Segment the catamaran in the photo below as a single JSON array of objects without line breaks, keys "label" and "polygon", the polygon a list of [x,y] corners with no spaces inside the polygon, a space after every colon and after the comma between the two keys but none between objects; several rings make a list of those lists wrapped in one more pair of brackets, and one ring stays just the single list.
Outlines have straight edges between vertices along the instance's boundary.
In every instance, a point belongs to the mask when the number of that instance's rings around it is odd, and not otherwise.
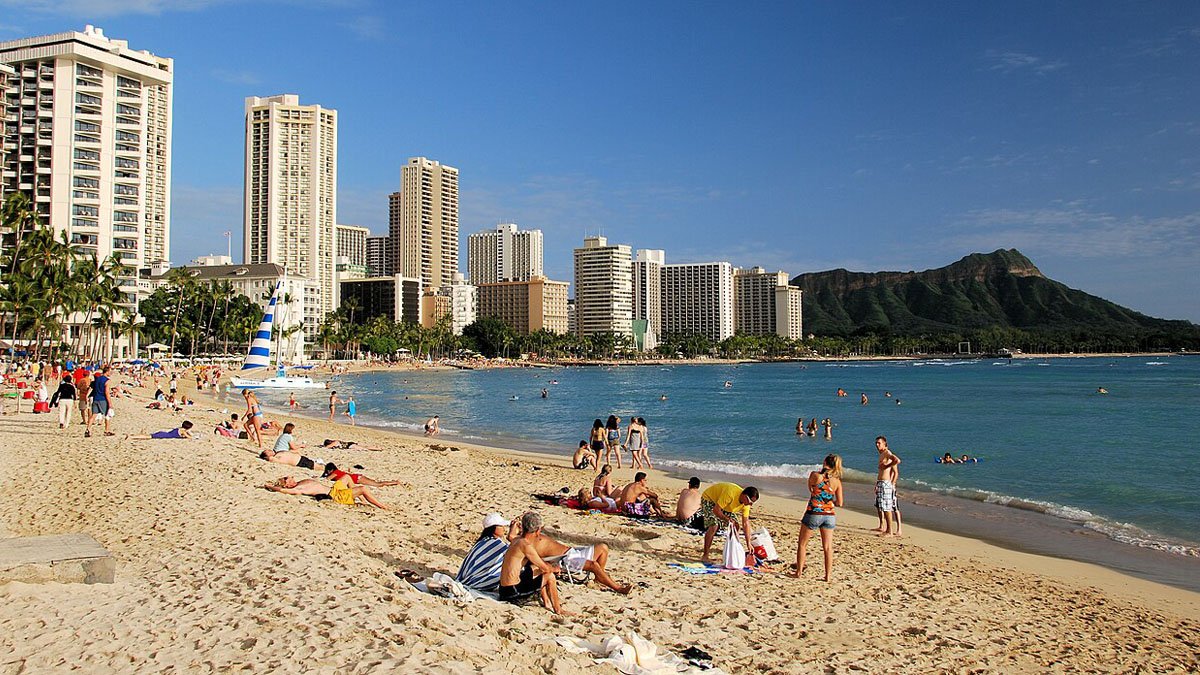
[{"label": "catamaran", "polygon": [[[281,293],[283,282],[279,280],[274,290],[259,327],[251,341],[248,352],[240,371],[271,367],[270,357],[272,338],[272,329],[276,307]],[[260,380],[241,377],[231,377],[231,383],[233,387],[241,389],[257,389],[261,388],[284,389],[300,389],[327,388],[327,383],[315,381],[307,375],[288,375],[279,357],[281,349],[276,347],[276,376]]]}]

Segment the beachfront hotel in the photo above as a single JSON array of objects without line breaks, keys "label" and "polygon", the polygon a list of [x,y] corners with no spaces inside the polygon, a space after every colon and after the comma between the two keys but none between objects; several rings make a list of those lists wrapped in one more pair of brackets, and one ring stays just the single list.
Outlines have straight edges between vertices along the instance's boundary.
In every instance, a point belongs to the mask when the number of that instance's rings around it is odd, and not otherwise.
[{"label": "beachfront hotel", "polygon": [[467,281],[462,273],[454,273],[450,284],[433,291],[427,290],[423,297],[421,311],[421,326],[427,328],[433,328],[443,321],[447,321],[447,327],[456,335],[461,335],[465,327],[476,320],[478,304],[478,288]]},{"label": "beachfront hotel", "polygon": [[366,239],[366,258],[365,263],[369,269],[369,276],[382,276],[390,274],[390,261],[388,255],[389,242],[387,235],[369,235]]},{"label": "beachfront hotel", "polygon": [[337,224],[335,228],[336,236],[336,258],[346,258],[346,263],[352,265],[367,266],[367,239],[370,235],[370,230],[364,226]]},{"label": "beachfront hotel", "polygon": [[427,289],[437,289],[452,282],[454,273],[458,272],[459,244],[459,173],[457,169],[423,157],[413,157],[401,168],[401,191],[389,195],[389,236],[391,267],[389,272],[408,278],[420,278]]},{"label": "beachfront hotel", "polygon": [[335,261],[336,251],[337,111],[317,105],[302,105],[297,95],[285,94],[266,98],[248,97],[245,101],[245,145],[244,260],[249,264],[278,263],[291,274],[308,280],[305,287],[304,330],[309,341],[314,343],[320,322],[338,305]]},{"label": "beachfront hotel", "polygon": [[419,324],[421,319],[424,290],[422,280],[414,278],[408,278],[398,275],[369,277],[364,279],[350,279],[339,282],[339,294],[343,302],[353,299],[355,306],[353,320],[355,324],[360,324],[380,315],[391,321]]},{"label": "beachfront hotel", "polygon": [[661,321],[663,334],[703,335],[714,342],[722,341],[734,335],[733,268],[730,262],[708,262],[704,263],[683,263],[662,265]]},{"label": "beachfront hotel", "polygon": [[632,284],[633,296],[633,329],[635,342],[640,350],[651,350],[655,349],[662,334],[662,272],[665,261],[665,252],[661,250],[639,249],[632,264],[633,276]]},{"label": "beachfront hotel", "polygon": [[[88,25],[84,30],[0,42],[3,135],[0,139],[0,196],[18,191],[27,195],[41,222],[68,236],[73,245],[102,261],[113,254],[134,271],[122,279],[126,308],[136,308],[138,271],[169,260],[170,230],[171,117],[173,77],[173,60],[129,48],[127,41],[106,37],[101,29]],[[65,338],[91,331],[82,314],[68,318]],[[124,335],[113,342],[113,357],[129,357],[135,348]]]},{"label": "beachfront hotel", "polygon": [[802,292],[800,288],[790,285],[788,274],[782,271],[768,273],[761,267],[735,269],[733,279],[734,309],[734,328],[736,332],[752,335],[766,335],[773,334],[798,341],[803,335],[802,308]]},{"label": "beachfront hotel", "polygon": [[516,223],[502,223],[493,230],[477,232],[468,236],[468,269],[471,282],[475,285],[508,281],[525,281],[543,275],[543,234],[541,230],[518,230]]},{"label": "beachfront hotel", "polygon": [[602,236],[585,237],[583,247],[574,249],[575,324],[578,336],[586,336],[609,332],[619,335],[632,336],[632,265],[631,250],[628,245],[609,245],[606,238]]},{"label": "beachfront hotel", "polygon": [[540,276],[526,281],[512,281],[482,284],[478,285],[478,315],[482,317],[496,317],[519,333],[526,334],[544,330],[558,334],[566,334],[568,327],[567,306],[568,282],[554,281]]}]

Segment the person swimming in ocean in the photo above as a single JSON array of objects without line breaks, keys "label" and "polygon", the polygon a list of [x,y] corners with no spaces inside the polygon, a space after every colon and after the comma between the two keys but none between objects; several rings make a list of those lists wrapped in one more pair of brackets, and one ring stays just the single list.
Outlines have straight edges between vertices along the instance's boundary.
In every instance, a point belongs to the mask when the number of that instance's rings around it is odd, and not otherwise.
[{"label": "person swimming in ocean", "polygon": [[1103,387],[1098,387],[1097,392],[1099,394],[1107,394],[1109,393],[1107,389]]}]

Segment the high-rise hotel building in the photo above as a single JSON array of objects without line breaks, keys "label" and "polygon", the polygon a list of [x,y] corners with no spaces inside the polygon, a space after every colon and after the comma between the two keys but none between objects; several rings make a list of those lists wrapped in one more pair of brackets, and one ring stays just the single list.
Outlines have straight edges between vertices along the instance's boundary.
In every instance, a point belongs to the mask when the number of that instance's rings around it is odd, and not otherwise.
[{"label": "high-rise hotel building", "polygon": [[633,277],[632,285],[633,297],[634,342],[639,342],[638,347],[643,350],[653,350],[662,336],[662,277],[666,253],[662,250],[639,249],[632,263]]},{"label": "high-rise hotel building", "polygon": [[733,268],[730,262],[666,264],[662,266],[662,292],[661,299],[662,333],[695,334],[704,335],[714,342],[719,342],[734,335],[734,317]]},{"label": "high-rise hotel building", "polygon": [[498,225],[494,230],[486,230],[470,235],[468,239],[468,269],[471,282],[475,285],[511,281],[524,281],[543,276],[543,235],[541,230],[518,230],[516,224],[506,223]]},{"label": "high-rise hotel building", "polygon": [[245,134],[244,260],[248,264],[274,263],[284,267],[288,274],[306,278],[304,327],[307,338],[314,341],[320,323],[337,305],[337,287],[335,283],[337,155],[337,111],[317,105],[301,105],[297,95],[285,94],[266,98],[250,97],[245,100]]},{"label": "high-rise hotel building", "polygon": [[389,237],[385,235],[369,235],[366,239],[366,263],[371,276],[385,276],[391,274],[389,254]]},{"label": "high-rise hotel building", "polygon": [[401,168],[401,191],[389,195],[389,242],[391,250],[391,273],[421,280],[426,290],[434,291],[453,282],[453,276],[458,270],[459,246],[458,238],[459,226],[459,173],[457,169],[423,157],[413,157]]},{"label": "high-rise hotel building", "polygon": [[788,339],[799,340],[803,336],[802,313],[802,289],[789,285],[788,275],[784,272],[767,272],[760,267],[735,270],[733,279],[735,308],[735,330],[740,333],[755,335],[775,334]]},{"label": "high-rise hotel building", "polygon": [[632,336],[632,269],[631,250],[628,245],[609,245],[606,238],[602,236],[585,237],[583,247],[574,249],[575,324],[577,333],[582,336],[608,332],[628,336]]},{"label": "high-rise hotel building", "polygon": [[126,41],[107,38],[101,30],[88,25],[85,30],[0,42],[0,62],[12,69],[3,78],[2,118],[4,135],[0,140],[0,193],[22,192],[27,195],[41,222],[67,235],[74,244],[101,260],[113,254],[135,270],[169,260],[170,224],[171,116],[173,60],[129,48]]},{"label": "high-rise hotel building", "polygon": [[335,226],[336,238],[336,257],[345,259],[345,263],[360,266],[367,266],[367,240],[370,235],[369,229],[363,226],[339,224]]}]

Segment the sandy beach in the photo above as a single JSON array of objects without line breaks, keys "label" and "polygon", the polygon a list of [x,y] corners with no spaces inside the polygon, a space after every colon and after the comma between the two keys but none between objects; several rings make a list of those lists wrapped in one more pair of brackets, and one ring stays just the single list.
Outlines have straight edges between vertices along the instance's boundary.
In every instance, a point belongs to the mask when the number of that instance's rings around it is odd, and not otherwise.
[{"label": "sandy beach", "polygon": [[[116,584],[9,584],[0,585],[0,673],[210,671],[356,673],[405,668],[417,672],[615,672],[550,641],[565,635],[595,639],[635,631],[670,651],[698,645],[726,672],[1195,672],[1200,665],[1200,595],[1080,563],[1012,552],[976,540],[906,527],[904,539],[881,539],[869,532],[876,518],[848,508],[839,512],[833,582],[823,583],[815,537],[804,580],[785,578],[786,564],[756,575],[688,576],[667,565],[699,558],[701,538],[683,531],[541,504],[529,495],[590,485],[592,473],[568,469],[569,455],[547,457],[297,418],[299,441],[315,447],[325,438],[350,439],[386,448],[379,452],[326,451],[311,446],[306,454],[348,466],[360,463],[371,478],[401,480],[403,485],[374,489],[389,511],[272,493],[259,486],[282,476],[310,477],[313,472],[262,462],[252,444],[211,434],[225,407],[241,413],[240,396],[220,404],[202,393],[187,414],[144,410],[150,392],[136,389],[137,398],[118,401],[114,437],[83,438],[81,425],[59,432],[54,415],[12,414],[0,418],[0,456],[8,470],[0,486],[0,530],[12,537],[86,531],[117,558]],[[489,510],[513,517],[532,508],[541,511],[551,534],[570,544],[605,542],[613,549],[608,569],[619,582],[646,582],[626,598],[592,585],[563,587],[564,606],[580,616],[559,618],[538,607],[476,602],[466,606],[419,592],[392,574],[400,568],[454,574]],[[756,506],[752,522],[769,527],[784,563],[794,560],[801,503],[767,495]],[[197,424],[198,440],[123,440],[123,436],[173,428],[186,418]],[[654,472],[650,483],[672,503],[681,483]],[[621,483],[633,478],[626,468],[616,474]]]}]

